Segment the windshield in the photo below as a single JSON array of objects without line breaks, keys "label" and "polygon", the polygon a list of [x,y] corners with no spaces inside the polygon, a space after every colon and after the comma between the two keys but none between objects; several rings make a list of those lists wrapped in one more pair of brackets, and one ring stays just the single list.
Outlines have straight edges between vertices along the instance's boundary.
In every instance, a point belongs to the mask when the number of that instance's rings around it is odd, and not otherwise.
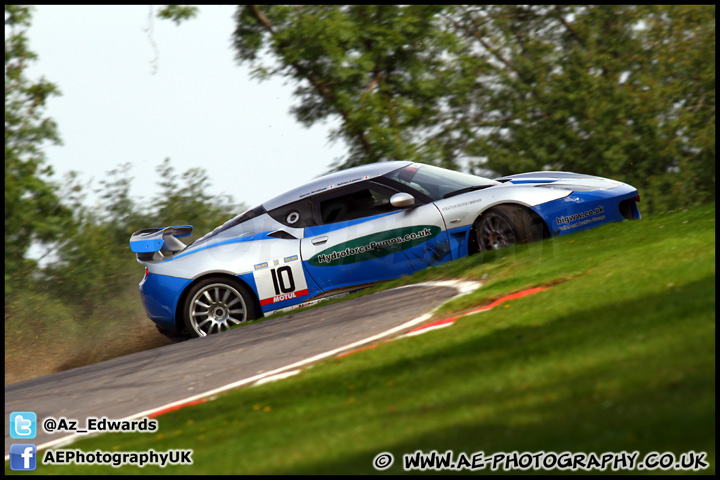
[{"label": "windshield", "polygon": [[452,195],[500,184],[496,181],[473,175],[429,165],[415,164],[389,173],[385,177],[399,182],[421,192],[435,200],[439,200]]}]

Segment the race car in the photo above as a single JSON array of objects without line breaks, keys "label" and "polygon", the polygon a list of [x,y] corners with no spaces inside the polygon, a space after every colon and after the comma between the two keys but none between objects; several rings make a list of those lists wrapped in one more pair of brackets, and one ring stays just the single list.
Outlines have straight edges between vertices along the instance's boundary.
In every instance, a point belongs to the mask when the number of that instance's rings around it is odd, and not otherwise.
[{"label": "race car", "polygon": [[130,238],[130,247],[146,270],[139,291],[148,316],[164,335],[202,337],[283,309],[294,308],[321,297],[414,273],[419,270],[479,252],[571,233],[611,222],[640,218],[638,191],[630,185],[601,177],[556,171],[533,172],[490,179],[428,165],[404,161],[389,161],[355,167],[318,178],[242,213],[186,246],[180,239],[191,235],[193,227],[186,225],[138,230]]}]

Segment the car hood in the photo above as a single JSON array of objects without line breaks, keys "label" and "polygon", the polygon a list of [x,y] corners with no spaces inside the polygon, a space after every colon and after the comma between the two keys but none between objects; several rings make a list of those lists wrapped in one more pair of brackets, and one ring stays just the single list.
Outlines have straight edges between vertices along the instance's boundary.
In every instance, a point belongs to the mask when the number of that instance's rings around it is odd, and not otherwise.
[{"label": "car hood", "polygon": [[495,179],[502,183],[508,183],[516,185],[533,185],[554,188],[570,189],[578,191],[601,190],[614,188],[624,184],[620,182],[597,176],[567,172],[553,171],[539,171],[506,176]]}]

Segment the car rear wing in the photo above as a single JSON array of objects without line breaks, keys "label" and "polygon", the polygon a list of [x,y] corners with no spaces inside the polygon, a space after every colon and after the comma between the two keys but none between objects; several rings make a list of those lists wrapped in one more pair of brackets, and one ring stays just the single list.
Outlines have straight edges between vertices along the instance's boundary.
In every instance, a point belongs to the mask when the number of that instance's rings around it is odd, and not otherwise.
[{"label": "car rear wing", "polygon": [[181,237],[187,237],[192,233],[193,225],[183,225],[181,226],[171,226],[159,228],[150,228],[139,230],[133,233],[130,239],[130,249],[137,254],[138,261],[160,260],[164,258],[161,252],[165,252],[174,253],[183,249],[187,246],[177,238]]}]

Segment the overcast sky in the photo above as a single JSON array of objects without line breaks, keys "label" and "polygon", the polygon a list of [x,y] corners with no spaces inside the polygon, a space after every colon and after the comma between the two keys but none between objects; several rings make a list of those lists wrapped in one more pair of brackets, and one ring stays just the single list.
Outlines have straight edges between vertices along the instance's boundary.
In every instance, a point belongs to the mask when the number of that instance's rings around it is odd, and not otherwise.
[{"label": "overcast sky", "polygon": [[167,157],[178,174],[192,167],[204,167],[215,192],[229,194],[236,201],[253,207],[327,171],[334,161],[344,156],[347,146],[341,141],[330,144],[328,134],[337,123],[320,124],[308,129],[299,124],[289,112],[295,85],[278,78],[262,82],[250,78],[250,68],[236,64],[230,38],[234,28],[235,6],[201,6],[197,17],[178,25],[169,20],[149,19],[149,6],[65,6],[43,5],[34,7],[28,35],[31,49],[39,56],[28,70],[28,76],[34,80],[42,76],[57,85],[63,95],[48,100],[46,114],[57,122],[63,145],[46,147],[47,161],[55,170],[54,180],[59,182],[69,170],[79,171],[84,182],[93,178],[92,186],[98,188],[107,171],[130,161],[133,180],[132,196],[150,200],[159,179],[155,169]]}]

